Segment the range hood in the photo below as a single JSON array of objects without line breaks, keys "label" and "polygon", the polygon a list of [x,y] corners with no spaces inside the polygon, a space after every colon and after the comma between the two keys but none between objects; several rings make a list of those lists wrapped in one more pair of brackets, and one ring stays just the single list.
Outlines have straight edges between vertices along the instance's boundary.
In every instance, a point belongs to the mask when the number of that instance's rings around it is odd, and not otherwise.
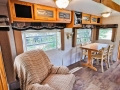
[{"label": "range hood", "polygon": [[9,23],[9,18],[5,15],[0,15],[0,31],[9,31],[10,24]]}]

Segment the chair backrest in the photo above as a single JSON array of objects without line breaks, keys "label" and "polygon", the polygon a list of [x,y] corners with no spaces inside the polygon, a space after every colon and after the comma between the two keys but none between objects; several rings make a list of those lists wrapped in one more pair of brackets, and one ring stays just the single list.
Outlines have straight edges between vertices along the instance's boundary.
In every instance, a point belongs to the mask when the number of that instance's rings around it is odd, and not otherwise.
[{"label": "chair backrest", "polygon": [[87,44],[90,44],[91,42],[92,41],[88,41]]},{"label": "chair backrest", "polygon": [[106,47],[102,48],[101,53],[102,53],[102,57],[107,57],[110,46],[109,45]]},{"label": "chair backrest", "polygon": [[[81,49],[83,53],[87,51],[88,50],[82,49]],[[81,43],[83,44],[80,44],[80,47],[85,45],[85,43]]]},{"label": "chair backrest", "polygon": [[111,55],[114,47],[114,45],[110,45],[108,52],[109,55]]},{"label": "chair backrest", "polygon": [[81,44],[82,46],[87,45],[91,43],[91,41],[87,41],[89,42],[85,42]]},{"label": "chair backrest", "polygon": [[49,59],[45,53],[45,52],[39,49],[38,50],[34,50],[26,52],[17,56],[15,59],[15,64],[14,62],[15,68],[16,73],[17,71],[18,76],[21,80],[21,83],[25,82],[27,79],[27,82],[32,83],[41,83],[48,75],[52,66],[52,64],[51,64]]}]

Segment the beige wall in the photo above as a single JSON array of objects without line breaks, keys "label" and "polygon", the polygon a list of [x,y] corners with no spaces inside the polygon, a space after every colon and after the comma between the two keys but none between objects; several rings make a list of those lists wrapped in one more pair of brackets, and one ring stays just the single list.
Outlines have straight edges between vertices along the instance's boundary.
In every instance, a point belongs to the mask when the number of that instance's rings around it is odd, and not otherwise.
[{"label": "beige wall", "polygon": [[54,50],[46,51],[46,52],[49,57],[51,61],[54,65],[62,65],[62,59],[63,61],[63,66],[67,66],[76,62],[80,60],[80,51],[79,46],[73,48],[72,45],[72,38],[67,39],[66,32],[72,32],[72,29],[68,28],[66,29],[64,29],[65,35],[64,33],[65,39],[65,50],[64,51],[60,50]]},{"label": "beige wall", "polygon": [[106,40],[99,40],[96,42],[106,43],[110,44],[114,44],[114,47],[112,59],[116,61],[117,60],[118,46],[120,38],[120,16],[110,16],[112,17],[104,18],[102,20],[102,24],[118,24],[117,35],[116,33],[116,38],[115,42],[113,42]]}]

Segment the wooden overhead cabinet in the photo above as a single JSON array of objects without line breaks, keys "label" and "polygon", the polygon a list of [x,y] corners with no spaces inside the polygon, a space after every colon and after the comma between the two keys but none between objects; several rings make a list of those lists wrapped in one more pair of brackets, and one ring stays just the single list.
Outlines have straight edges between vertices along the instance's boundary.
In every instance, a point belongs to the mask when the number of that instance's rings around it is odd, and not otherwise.
[{"label": "wooden overhead cabinet", "polygon": [[9,5],[9,9],[11,22],[16,21],[32,21],[34,19],[33,12],[33,4],[26,2],[19,1],[13,0],[8,0]]},{"label": "wooden overhead cabinet", "polygon": [[0,90],[8,90],[7,82],[6,77],[4,66],[2,55],[1,48],[0,46]]},{"label": "wooden overhead cabinet", "polygon": [[71,20],[71,11],[61,9],[57,9],[57,21],[63,21],[70,22]]},{"label": "wooden overhead cabinet", "polygon": [[72,19],[71,18],[71,23],[67,24],[67,28],[78,28],[82,27],[82,12],[72,11],[71,17]]},{"label": "wooden overhead cabinet", "polygon": [[36,20],[40,20],[41,22],[41,20],[46,21],[55,21],[56,19],[56,8],[54,8],[46,6],[34,4],[34,15]]},{"label": "wooden overhead cabinet", "polygon": [[82,24],[90,24],[91,20],[91,15],[89,14],[82,13]]},{"label": "wooden overhead cabinet", "polygon": [[100,24],[101,20],[101,18],[97,16],[91,15],[91,24]]}]

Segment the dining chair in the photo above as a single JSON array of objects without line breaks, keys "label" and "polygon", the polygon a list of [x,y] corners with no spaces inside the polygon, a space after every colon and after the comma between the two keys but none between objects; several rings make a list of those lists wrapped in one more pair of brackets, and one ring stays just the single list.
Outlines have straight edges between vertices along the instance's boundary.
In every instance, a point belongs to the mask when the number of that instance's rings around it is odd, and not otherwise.
[{"label": "dining chair", "polygon": [[[85,58],[88,54],[87,50],[83,49],[82,48],[82,53],[83,57],[82,55],[83,59],[85,59]],[[81,45],[80,43],[80,47],[86,45],[86,43],[82,43]]]},{"label": "dining chair", "polygon": [[85,43],[90,44],[91,44],[91,41],[89,41]]},{"label": "dining chair", "polygon": [[115,45],[111,45],[109,46],[108,55],[108,61],[109,65],[108,65],[110,68],[110,63],[113,64],[113,60],[111,59],[112,57],[113,52],[112,54],[114,46]]},{"label": "dining chair", "polygon": [[[84,55],[83,58],[84,60],[87,55],[88,57],[88,51],[84,49],[82,49],[82,54]],[[91,41],[87,42],[80,44],[80,46],[82,46],[87,45],[91,43]],[[95,54],[94,50],[93,52],[92,50],[92,54]]]},{"label": "dining chair", "polygon": [[92,65],[95,59],[98,60],[102,61],[101,62],[101,71],[104,72],[103,63],[104,61],[106,63],[106,67],[108,70],[108,62],[109,64],[108,59],[108,54],[109,46],[105,47],[98,51],[98,53],[94,55],[92,55]]}]

